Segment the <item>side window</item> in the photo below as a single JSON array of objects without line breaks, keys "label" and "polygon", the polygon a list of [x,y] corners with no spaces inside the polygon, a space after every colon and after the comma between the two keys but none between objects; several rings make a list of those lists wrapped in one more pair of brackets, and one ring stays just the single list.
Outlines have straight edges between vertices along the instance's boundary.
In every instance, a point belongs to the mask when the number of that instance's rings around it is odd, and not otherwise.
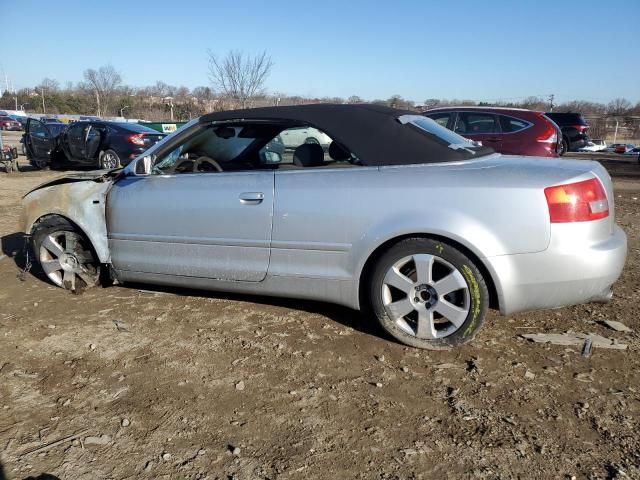
[{"label": "side window", "polygon": [[88,126],[85,124],[75,124],[68,128],[67,133],[68,138],[73,138],[78,139],[83,137],[83,135],[84,129]]},{"label": "side window", "polygon": [[459,113],[454,131],[462,135],[491,134],[500,132],[496,121],[496,117],[494,114],[478,112],[463,112]]},{"label": "side window", "polygon": [[427,116],[435,121],[440,125],[446,128],[448,125],[452,115],[451,113],[446,113],[442,112],[444,113],[436,113],[427,115]]},{"label": "side window", "polygon": [[504,115],[499,115],[500,126],[503,133],[512,133],[517,132],[526,128],[531,125],[530,123],[513,117],[509,117]]},{"label": "side window", "polygon": [[31,119],[29,125],[29,133],[34,136],[40,138],[49,138],[49,134],[46,128],[43,123],[34,119]]},{"label": "side window", "polygon": [[260,156],[263,164],[274,165],[279,169],[294,168],[325,167],[336,167],[360,165],[359,160],[346,148],[318,129],[311,127],[295,127],[284,130],[261,149]]}]

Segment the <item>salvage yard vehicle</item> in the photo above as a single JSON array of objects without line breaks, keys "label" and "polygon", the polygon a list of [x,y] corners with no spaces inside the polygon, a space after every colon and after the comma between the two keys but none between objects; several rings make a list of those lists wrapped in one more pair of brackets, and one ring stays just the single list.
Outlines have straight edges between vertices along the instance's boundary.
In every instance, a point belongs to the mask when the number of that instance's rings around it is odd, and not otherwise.
[{"label": "salvage yard vehicle", "polygon": [[492,107],[442,107],[426,111],[422,114],[433,119],[441,125],[471,140],[480,142],[500,153],[512,155],[529,155],[534,156],[557,157],[560,153],[560,145],[561,134],[558,126],[541,112],[514,108]]},{"label": "salvage yard vehicle", "polygon": [[589,126],[585,119],[580,113],[566,112],[547,112],[545,115],[557,124],[561,130],[561,149],[560,154],[563,155],[568,152],[576,151],[586,145],[589,140],[588,134]]},{"label": "salvage yard vehicle", "polygon": [[[24,231],[31,239],[35,255],[50,282],[73,291],[97,284],[106,275],[120,283],[135,282],[320,300],[368,311],[387,332],[405,345],[441,350],[470,341],[478,331],[490,306],[507,315],[526,310],[549,308],[592,301],[607,301],[626,261],[626,235],[614,222],[614,196],[610,177],[598,162],[506,156],[467,140],[430,119],[411,112],[370,105],[308,105],[219,112],[204,115],[156,144],[124,169],[59,178],[28,193],[24,199]],[[316,129],[332,139],[328,149],[302,140],[290,159],[265,148],[278,134],[303,127]]]},{"label": "salvage yard vehicle", "polygon": [[15,131],[21,131],[23,128],[21,123],[13,118],[7,115],[0,115],[0,130]]},{"label": "salvage yard vehicle", "polygon": [[577,151],[582,152],[601,152],[606,151],[607,147],[605,140],[599,139],[590,139],[585,146],[577,149]]},{"label": "salvage yard vehicle", "polygon": [[67,126],[61,123],[46,123],[32,117],[27,124],[24,136],[24,143],[27,156],[32,163],[38,165],[49,165],[54,168],[60,168],[66,166],[91,166],[103,169],[111,169],[126,165],[134,158],[162,139],[165,135],[143,126],[131,123],[125,123],[101,121],[79,121]]}]

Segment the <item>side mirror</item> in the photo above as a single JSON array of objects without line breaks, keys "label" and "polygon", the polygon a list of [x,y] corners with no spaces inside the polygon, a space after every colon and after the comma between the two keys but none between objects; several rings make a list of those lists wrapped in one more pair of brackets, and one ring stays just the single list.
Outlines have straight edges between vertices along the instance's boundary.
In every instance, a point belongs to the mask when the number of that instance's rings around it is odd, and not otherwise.
[{"label": "side mirror", "polygon": [[137,161],[135,167],[135,175],[147,175],[151,173],[152,161],[152,156],[144,156]]}]

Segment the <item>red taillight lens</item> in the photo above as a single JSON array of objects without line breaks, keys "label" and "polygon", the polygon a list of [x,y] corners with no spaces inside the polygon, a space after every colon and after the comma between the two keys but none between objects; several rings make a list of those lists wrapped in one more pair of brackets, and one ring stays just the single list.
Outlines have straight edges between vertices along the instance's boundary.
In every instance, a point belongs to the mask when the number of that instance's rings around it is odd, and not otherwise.
[{"label": "red taillight lens", "polygon": [[545,120],[545,128],[543,132],[535,138],[538,142],[547,143],[553,143],[557,142],[558,137],[557,136],[557,131],[554,125],[549,122]]},{"label": "red taillight lens", "polygon": [[131,143],[136,144],[134,145],[144,146],[144,142],[143,138],[144,134],[133,134],[128,137],[128,141]]},{"label": "red taillight lens", "polygon": [[548,206],[551,223],[581,222],[595,220],[607,217],[609,214],[609,209],[605,191],[600,181],[593,177],[592,179],[570,184],[549,187],[544,190]]},{"label": "red taillight lens", "polygon": [[583,133],[584,133],[588,130],[589,126],[587,125],[574,125],[573,128],[575,128],[578,132]]}]

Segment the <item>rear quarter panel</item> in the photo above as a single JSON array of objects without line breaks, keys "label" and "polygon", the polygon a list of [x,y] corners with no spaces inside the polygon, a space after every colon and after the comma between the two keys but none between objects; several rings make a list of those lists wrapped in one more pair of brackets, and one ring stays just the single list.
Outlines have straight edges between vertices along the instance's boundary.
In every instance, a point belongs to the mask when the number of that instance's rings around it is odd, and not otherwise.
[{"label": "rear quarter panel", "polygon": [[366,260],[375,249],[390,239],[407,234],[432,234],[446,237],[463,244],[479,257],[536,252],[546,249],[549,241],[549,225],[545,197],[539,186],[550,181],[542,169],[533,169],[523,172],[516,167],[505,167],[503,162],[491,161],[501,156],[492,156],[485,160],[469,162],[373,168],[312,169],[277,172],[270,273],[276,275],[297,275],[307,277],[358,278]]}]

